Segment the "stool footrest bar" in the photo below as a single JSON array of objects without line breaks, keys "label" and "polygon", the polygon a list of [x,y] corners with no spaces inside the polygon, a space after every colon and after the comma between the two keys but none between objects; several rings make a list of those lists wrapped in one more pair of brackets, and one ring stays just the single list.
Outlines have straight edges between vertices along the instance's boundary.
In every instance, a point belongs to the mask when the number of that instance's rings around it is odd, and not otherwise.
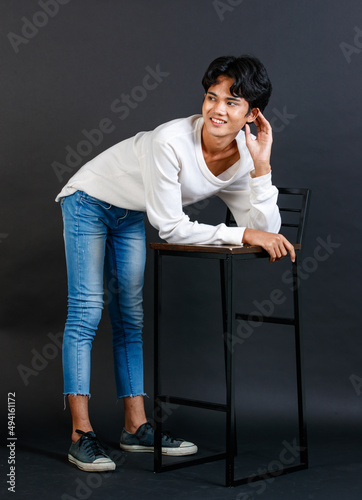
[{"label": "stool footrest bar", "polygon": [[227,410],[227,405],[225,404],[203,401],[185,398],[175,397],[167,395],[160,395],[155,397],[156,400],[163,402],[172,404],[189,406],[194,407],[212,410],[226,412]]},{"label": "stool footrest bar", "polygon": [[185,461],[174,464],[164,465],[161,466],[158,472],[161,472],[173,470],[190,466],[195,465],[199,465],[225,459],[226,457],[226,453],[220,453],[213,455],[209,456]]},{"label": "stool footrest bar", "polygon": [[234,318],[249,321],[256,321],[268,323],[282,324],[291,325],[295,325],[296,322],[294,318],[274,317],[262,316],[264,315],[250,314],[236,313]]},{"label": "stool footrest bar", "polygon": [[279,477],[279,476],[298,471],[308,469],[308,464],[301,463],[301,464],[294,466],[282,468],[271,472],[267,472],[263,474],[257,474],[242,478],[232,480],[231,484],[228,486],[235,486],[252,483],[253,482],[264,480],[271,478]]}]

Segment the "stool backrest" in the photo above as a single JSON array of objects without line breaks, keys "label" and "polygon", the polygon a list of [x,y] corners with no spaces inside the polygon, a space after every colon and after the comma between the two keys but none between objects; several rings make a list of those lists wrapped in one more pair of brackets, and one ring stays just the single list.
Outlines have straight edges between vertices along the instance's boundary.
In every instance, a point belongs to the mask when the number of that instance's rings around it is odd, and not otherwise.
[{"label": "stool backrest", "polygon": [[[280,232],[285,236],[293,243],[297,243],[302,244],[304,235],[310,199],[311,193],[310,189],[304,188],[278,188],[279,193],[278,204],[282,221]],[[235,219],[228,208],[227,210],[226,221],[226,225],[231,226],[236,225]]]}]

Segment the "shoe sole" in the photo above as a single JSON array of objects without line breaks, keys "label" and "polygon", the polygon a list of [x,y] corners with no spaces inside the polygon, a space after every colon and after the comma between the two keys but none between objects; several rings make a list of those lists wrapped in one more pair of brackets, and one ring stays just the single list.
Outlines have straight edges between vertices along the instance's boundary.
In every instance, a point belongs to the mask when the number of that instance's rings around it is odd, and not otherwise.
[{"label": "shoe sole", "polygon": [[[185,448],[172,448],[162,447],[162,454],[169,456],[185,456],[195,454],[198,450],[197,446],[195,445]],[[120,448],[125,451],[136,452],[154,452],[154,446],[131,445],[127,445],[120,443]]]},{"label": "shoe sole", "polygon": [[72,456],[73,455],[68,454],[68,460],[75,465],[80,469],[87,472],[98,472],[115,470],[116,466],[115,463],[99,463],[95,464],[91,463],[85,463],[78,460]]}]

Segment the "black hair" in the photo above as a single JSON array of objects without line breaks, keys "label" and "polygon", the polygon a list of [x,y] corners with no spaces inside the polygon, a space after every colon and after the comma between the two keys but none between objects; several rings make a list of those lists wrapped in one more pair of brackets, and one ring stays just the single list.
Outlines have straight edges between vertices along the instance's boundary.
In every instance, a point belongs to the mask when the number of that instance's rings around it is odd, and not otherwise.
[{"label": "black hair", "polygon": [[248,115],[252,108],[259,108],[262,112],[268,103],[272,90],[272,85],[270,81],[266,70],[263,64],[255,57],[248,55],[243,55],[239,57],[231,56],[222,56],[212,61],[205,73],[202,80],[202,84],[206,93],[210,86],[217,84],[218,78],[222,75],[232,78],[234,82],[230,88],[230,92],[233,96],[244,98],[249,104]]}]

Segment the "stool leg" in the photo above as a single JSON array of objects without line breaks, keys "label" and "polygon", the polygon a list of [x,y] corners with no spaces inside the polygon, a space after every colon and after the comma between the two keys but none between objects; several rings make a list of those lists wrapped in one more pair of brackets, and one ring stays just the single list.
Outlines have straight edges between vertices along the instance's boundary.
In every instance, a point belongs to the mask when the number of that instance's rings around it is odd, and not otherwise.
[{"label": "stool leg", "polygon": [[300,306],[299,287],[298,266],[298,259],[296,255],[296,261],[292,264],[293,280],[293,296],[294,306],[295,328],[295,339],[296,361],[297,388],[298,404],[299,437],[301,451],[300,452],[300,462],[308,466],[307,430],[304,412],[305,403],[304,398],[304,391],[302,357],[301,332],[301,321]]},{"label": "stool leg", "polygon": [[[222,315],[223,331],[225,336],[225,332],[227,332],[227,322],[226,299],[226,295],[225,266],[225,262],[224,260],[220,260],[220,268],[221,290],[222,313]],[[226,374],[226,370],[227,348],[227,339],[224,338],[224,356],[225,372],[225,376]]]},{"label": "stool leg", "polygon": [[161,306],[162,296],[161,292],[162,278],[162,258],[160,252],[156,250],[154,257],[154,338],[154,426],[155,430],[154,443],[154,472],[161,472],[162,464],[161,439],[162,427],[162,406],[159,397],[161,389],[160,384],[160,376],[159,372],[160,368],[160,343],[159,338],[160,334],[161,312]]},{"label": "stool leg", "polygon": [[233,272],[232,268],[233,261],[232,256],[227,256],[224,262],[224,281],[223,281],[225,292],[225,316],[226,320],[224,324],[224,344],[226,363],[226,397],[227,411],[226,434],[226,459],[225,486],[232,486],[234,482],[234,460],[236,449],[236,421],[235,398],[234,375],[232,338],[234,331],[233,290]]},{"label": "stool leg", "polygon": [[[220,259],[220,269],[221,291],[222,311],[222,315],[224,338],[224,353],[225,375],[226,378],[227,374],[227,350],[231,348],[232,344],[231,339],[231,332],[229,332],[229,338],[224,337],[228,335],[227,315],[226,294],[226,289],[227,285],[225,275],[225,261]],[[237,446],[237,439],[236,416],[236,409],[234,417],[235,423],[234,427],[235,441],[234,454],[236,457],[238,453]]]}]

